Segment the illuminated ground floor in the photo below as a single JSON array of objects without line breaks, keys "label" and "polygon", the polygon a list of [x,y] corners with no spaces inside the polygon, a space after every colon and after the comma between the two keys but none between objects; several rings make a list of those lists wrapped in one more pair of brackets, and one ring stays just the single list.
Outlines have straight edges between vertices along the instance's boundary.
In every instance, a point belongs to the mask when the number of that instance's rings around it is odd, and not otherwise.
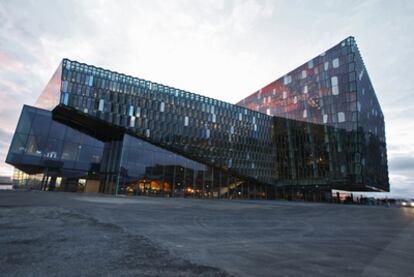
[{"label": "illuminated ground floor", "polygon": [[[159,170],[164,173],[156,174],[156,177],[148,175],[139,179],[133,179],[120,176],[117,190],[116,180],[112,184],[110,193],[117,194],[163,197],[179,197],[194,198],[217,199],[242,199],[263,200],[280,199],[314,201],[332,201],[331,189],[320,189],[289,186],[281,187],[260,184],[223,175],[215,178],[208,178],[202,173],[196,174],[191,170],[185,168],[168,166]],[[13,183],[16,188],[28,188],[37,190],[58,191],[83,192],[90,193],[105,193],[105,189],[112,183],[107,183],[104,187],[99,179],[71,178],[61,177],[56,175],[50,171],[50,175],[38,174],[30,175],[16,169],[13,178]],[[210,174],[220,174],[220,171],[214,171]],[[173,173],[168,176],[168,172]]]}]

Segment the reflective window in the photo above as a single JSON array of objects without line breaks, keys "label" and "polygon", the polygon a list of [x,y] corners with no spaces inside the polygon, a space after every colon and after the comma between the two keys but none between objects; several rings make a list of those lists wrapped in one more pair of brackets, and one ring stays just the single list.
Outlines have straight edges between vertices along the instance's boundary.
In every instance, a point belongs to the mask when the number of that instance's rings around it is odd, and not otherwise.
[{"label": "reflective window", "polygon": [[105,110],[104,109],[104,100],[102,99],[100,99],[99,102],[98,110],[101,111]]},{"label": "reflective window", "polygon": [[340,123],[345,122],[345,113],[341,112],[339,112],[338,115],[338,122]]},{"label": "reflective window", "polygon": [[69,94],[67,93],[63,93],[63,99],[62,103],[65,105],[68,105],[69,103]]},{"label": "reflective window", "polygon": [[129,107],[128,114],[129,116],[133,116],[134,114],[134,106],[130,105]]},{"label": "reflective window", "polygon": [[337,58],[333,59],[332,64],[333,68],[338,68],[339,66],[339,60],[340,59]]},{"label": "reflective window", "polygon": [[135,127],[135,118],[133,115],[130,119],[130,123],[129,126],[131,127]]},{"label": "reflective window", "polygon": [[303,79],[307,77],[307,71],[306,70],[302,70],[301,74],[301,78]]},{"label": "reflective window", "polygon": [[337,76],[333,76],[332,78],[331,76],[331,83],[332,87],[337,86],[338,86],[338,80]]},{"label": "reflective window", "polygon": [[290,75],[286,75],[286,77],[285,75],[283,79],[284,81],[284,85],[285,85],[289,84],[292,80],[291,76]]},{"label": "reflective window", "polygon": [[89,86],[93,86],[93,78],[94,80],[93,75],[92,75],[90,76],[89,77],[88,84]]},{"label": "reflective window", "polygon": [[331,76],[332,93],[334,95],[338,95],[339,93],[338,78],[337,76],[333,76],[332,78]]}]

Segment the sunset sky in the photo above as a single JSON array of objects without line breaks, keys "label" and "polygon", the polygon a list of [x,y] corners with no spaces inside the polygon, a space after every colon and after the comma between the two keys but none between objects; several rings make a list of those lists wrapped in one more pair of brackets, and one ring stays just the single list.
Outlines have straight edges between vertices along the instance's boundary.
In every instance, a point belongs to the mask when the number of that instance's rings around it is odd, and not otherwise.
[{"label": "sunset sky", "polygon": [[414,63],[414,1],[408,1],[256,1],[252,0],[242,1],[98,1],[87,0],[69,1],[21,1],[1,0],[0,5],[0,175],[11,175],[12,167],[3,163],[23,104],[32,105],[64,57],[135,76],[233,103],[240,100],[351,35],[355,37],[376,92],[385,117],[391,192],[389,196],[414,197],[414,84],[412,74]]}]

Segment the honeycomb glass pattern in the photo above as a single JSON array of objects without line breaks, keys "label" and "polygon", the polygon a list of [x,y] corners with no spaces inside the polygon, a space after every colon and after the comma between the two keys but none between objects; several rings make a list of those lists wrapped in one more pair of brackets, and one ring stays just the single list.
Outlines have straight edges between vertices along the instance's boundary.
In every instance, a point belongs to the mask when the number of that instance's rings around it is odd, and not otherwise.
[{"label": "honeycomb glass pattern", "polygon": [[272,164],[275,158],[272,148],[272,138],[273,118],[267,115],[221,101],[170,87],[72,61],[64,60],[62,64],[62,82],[60,103],[92,117],[97,118],[111,124],[125,128],[132,133],[140,137],[188,156],[196,160],[235,172],[240,175],[254,178],[263,182],[272,183]]},{"label": "honeycomb glass pattern", "polygon": [[[369,189],[389,191],[384,119],[383,114],[354,38],[349,37],[328,50],[237,103],[241,106],[277,117],[304,122],[308,129],[307,134],[308,138],[312,137],[315,130],[324,129],[324,149],[329,155],[329,177],[325,179],[331,184],[344,182],[348,188],[363,187]],[[316,155],[308,153],[312,164],[318,163]],[[276,144],[276,149],[279,154],[278,159],[285,160],[289,157],[280,157],[280,147],[284,146]],[[288,132],[300,136],[301,131],[295,127]],[[299,124],[298,123],[284,124],[290,128]],[[347,175],[346,179],[341,181],[340,175]],[[290,173],[291,179],[299,175]],[[274,129],[279,133],[280,124]],[[306,168],[308,164],[304,163],[300,168]],[[290,170],[295,170],[292,163]],[[295,157],[300,160],[300,155]],[[276,168],[281,168],[277,163]]]}]

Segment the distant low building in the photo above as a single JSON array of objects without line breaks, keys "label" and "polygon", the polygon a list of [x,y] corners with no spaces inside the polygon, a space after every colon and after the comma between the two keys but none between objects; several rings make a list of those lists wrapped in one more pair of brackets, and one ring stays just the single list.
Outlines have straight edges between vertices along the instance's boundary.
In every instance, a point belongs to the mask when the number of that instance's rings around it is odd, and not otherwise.
[{"label": "distant low building", "polygon": [[12,187],[12,182],[10,177],[6,176],[0,176],[0,190],[7,190],[12,189],[13,185]]}]

